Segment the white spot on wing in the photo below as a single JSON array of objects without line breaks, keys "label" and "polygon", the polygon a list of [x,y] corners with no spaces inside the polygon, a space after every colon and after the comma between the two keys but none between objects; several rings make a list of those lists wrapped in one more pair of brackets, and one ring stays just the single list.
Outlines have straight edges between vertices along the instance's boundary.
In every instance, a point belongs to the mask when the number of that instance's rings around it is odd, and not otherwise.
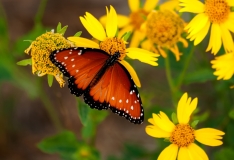
[{"label": "white spot on wing", "polygon": [[68,57],[66,57],[68,56],[64,57],[65,61]]},{"label": "white spot on wing", "polygon": [[110,98],[113,100],[115,100],[115,97]]},{"label": "white spot on wing", "polygon": [[123,101],[120,99],[119,102],[120,103]]},{"label": "white spot on wing", "polygon": [[135,109],[133,108],[135,107],[131,106],[131,110]]},{"label": "white spot on wing", "polygon": [[73,61],[74,61],[74,57],[73,59],[70,60]]},{"label": "white spot on wing", "polygon": [[126,102],[127,103],[130,101],[127,99]]},{"label": "white spot on wing", "polygon": [[72,67],[75,67],[75,65],[72,65]]},{"label": "white spot on wing", "polygon": [[82,54],[82,50],[81,49],[78,53],[78,55],[81,55]]}]

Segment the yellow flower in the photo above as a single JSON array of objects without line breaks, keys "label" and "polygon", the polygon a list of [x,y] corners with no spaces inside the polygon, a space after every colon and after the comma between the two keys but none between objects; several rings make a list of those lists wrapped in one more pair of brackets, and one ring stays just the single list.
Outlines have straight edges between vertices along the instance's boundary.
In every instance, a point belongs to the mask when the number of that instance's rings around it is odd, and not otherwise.
[{"label": "yellow flower", "polygon": [[180,11],[181,12],[188,12],[197,13],[197,14],[190,22],[185,28],[189,34],[187,38],[189,38],[192,42],[194,39],[194,45],[198,44],[204,39],[208,32],[211,25],[210,37],[209,44],[206,50],[206,51],[210,51],[211,49],[211,53],[216,54],[220,50],[222,43],[226,52],[230,52],[234,51],[233,39],[230,32],[234,32],[234,12],[231,12],[231,7],[234,6],[234,1],[232,0],[205,0],[205,4],[197,0],[180,0],[180,6],[184,6],[183,7]]},{"label": "yellow flower", "polygon": [[110,12],[107,7],[107,20],[105,30],[104,28],[100,22],[91,14],[87,12],[85,16],[84,17],[80,17],[80,19],[83,25],[86,29],[98,42],[87,39],[80,37],[69,37],[68,39],[73,42],[76,46],[80,47],[84,47],[97,48],[103,50],[111,55],[117,52],[121,53],[121,57],[119,58],[119,62],[128,70],[134,81],[137,86],[140,87],[140,82],[135,71],[130,64],[125,61],[124,58],[127,55],[129,58],[141,60],[139,61],[155,66],[159,65],[156,63],[158,55],[156,54],[143,49],[135,48],[126,48],[126,44],[127,42],[123,39],[125,38],[116,37],[117,29],[117,24],[118,24],[116,11],[115,10],[111,5],[110,7]]},{"label": "yellow flower", "polygon": [[157,53],[158,52],[165,58],[168,56],[164,50],[169,50],[175,55],[177,62],[180,58],[181,53],[179,51],[177,44],[178,42],[182,42],[184,46],[185,47],[189,46],[188,45],[187,41],[183,38],[181,36],[184,31],[184,21],[174,12],[170,10],[161,10],[157,11],[152,11],[148,16],[146,21],[142,26],[142,28],[145,32],[147,36],[147,40],[142,43],[142,48],[149,49],[147,50],[152,50]]},{"label": "yellow flower", "polygon": [[166,10],[164,9],[169,10],[177,10],[178,11],[180,9],[179,4],[179,0],[168,0],[166,1],[162,4],[160,5],[160,9]]},{"label": "yellow flower", "polygon": [[227,80],[231,78],[233,76],[234,72],[234,52],[230,52],[232,53],[227,53],[221,56],[214,58],[216,59],[211,61],[212,65],[212,68],[216,69],[216,72],[215,70],[214,75],[218,76],[218,80],[222,79]]},{"label": "yellow flower", "polygon": [[70,43],[59,33],[47,32],[36,38],[36,40],[32,42],[28,49],[26,49],[24,53],[31,54],[32,60],[32,71],[33,75],[35,73],[39,76],[43,76],[47,74],[52,75],[54,76],[59,83],[61,88],[62,87],[63,87],[65,83],[63,79],[63,75],[55,65],[50,61],[49,56],[52,51],[57,50],[63,48],[67,48],[71,46]]},{"label": "yellow flower", "polygon": [[[130,43],[130,47],[138,47],[141,40],[142,40],[145,38],[145,34],[141,31],[140,27],[141,25],[145,20],[145,19],[151,10],[153,10],[156,6],[158,2],[158,0],[146,0],[143,7],[141,9],[140,4],[140,0],[128,0],[129,7],[131,12],[129,16],[122,15],[118,14],[117,16],[118,20],[118,27],[121,28],[122,28],[119,33],[118,33],[120,37],[126,33],[127,32],[132,32],[132,38]],[[100,20],[104,25],[106,22],[106,16],[102,16],[100,19]]]},{"label": "yellow flower", "polygon": [[199,142],[209,146],[217,146],[222,145],[223,142],[221,141],[222,137],[225,133],[219,130],[211,128],[204,128],[196,130],[189,125],[190,117],[193,111],[196,109],[197,105],[198,99],[196,98],[192,100],[185,92],[178,103],[177,114],[178,124],[172,123],[168,117],[163,111],[158,114],[153,114],[153,117],[148,120],[151,124],[146,127],[146,133],[152,137],[161,138],[166,138],[172,143],[162,151],[157,160],[176,160],[176,158],[179,160],[192,160],[190,159],[199,160],[208,160],[208,156],[206,154],[199,146],[194,143],[195,140],[199,141]]}]

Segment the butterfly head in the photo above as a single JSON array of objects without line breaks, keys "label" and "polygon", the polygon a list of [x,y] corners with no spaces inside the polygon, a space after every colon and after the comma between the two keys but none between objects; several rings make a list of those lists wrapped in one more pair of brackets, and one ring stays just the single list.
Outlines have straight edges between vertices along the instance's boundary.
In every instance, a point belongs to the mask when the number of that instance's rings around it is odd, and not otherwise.
[{"label": "butterfly head", "polygon": [[123,60],[126,55],[126,44],[125,46],[126,42],[125,41],[116,37],[112,37],[114,38],[108,38],[100,43],[100,49],[105,51],[106,52],[110,55],[116,55],[116,53],[120,53],[117,55],[119,55],[118,59],[121,60]]}]

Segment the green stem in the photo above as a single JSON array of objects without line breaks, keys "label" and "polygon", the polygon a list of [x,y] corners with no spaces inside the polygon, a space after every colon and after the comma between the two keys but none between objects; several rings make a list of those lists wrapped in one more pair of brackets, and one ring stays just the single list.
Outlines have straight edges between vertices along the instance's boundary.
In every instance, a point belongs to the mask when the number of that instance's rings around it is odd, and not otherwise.
[{"label": "green stem", "polygon": [[167,80],[170,88],[172,100],[173,107],[174,105],[176,108],[176,96],[177,88],[176,88],[173,80],[172,77],[170,65],[169,57],[163,59],[165,59],[165,67]]},{"label": "green stem", "polygon": [[46,7],[47,1],[49,0],[41,0],[41,3],[40,4],[37,12],[34,20],[35,25],[41,25],[41,21],[44,13],[44,11]]},{"label": "green stem", "polygon": [[163,59],[165,59],[165,63],[166,75],[169,86],[172,94],[174,93],[176,89],[174,85],[173,79],[172,78],[170,66],[169,57],[165,58]]},{"label": "green stem", "polygon": [[40,85],[38,88],[39,96],[41,100],[44,105],[44,107],[46,110],[49,116],[57,131],[61,131],[62,130],[62,126],[60,121],[59,118],[58,114],[54,108],[51,102],[47,96],[41,88]]},{"label": "green stem", "polygon": [[185,61],[183,69],[180,75],[179,76],[178,81],[176,87],[178,90],[180,88],[182,84],[186,73],[189,66],[189,64],[191,60],[192,56],[194,52],[195,47],[193,45],[188,55],[187,56],[187,57]]}]

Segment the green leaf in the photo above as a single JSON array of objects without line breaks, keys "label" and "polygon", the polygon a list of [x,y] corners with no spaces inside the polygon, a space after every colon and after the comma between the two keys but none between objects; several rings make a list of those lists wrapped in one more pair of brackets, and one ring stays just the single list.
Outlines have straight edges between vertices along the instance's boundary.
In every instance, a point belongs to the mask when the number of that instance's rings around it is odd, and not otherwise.
[{"label": "green leaf", "polygon": [[23,66],[32,65],[32,61],[31,58],[29,59],[25,59],[18,62],[15,64]]},{"label": "green leaf", "polygon": [[86,126],[88,120],[88,116],[90,108],[90,107],[78,98],[77,99],[78,105],[77,106],[78,110],[78,114],[82,124],[85,126]]},{"label": "green leaf", "polygon": [[82,137],[87,140],[88,139],[92,138],[95,135],[97,126],[107,117],[108,113],[108,112],[104,110],[101,111],[97,110],[91,109],[89,110],[88,119],[85,126],[83,126],[82,131]]},{"label": "green leaf", "polygon": [[96,127],[93,122],[89,119],[86,123],[85,127],[84,125],[81,132],[82,136],[82,138],[86,140],[90,139],[95,135],[96,131]]},{"label": "green leaf", "polygon": [[234,127],[233,123],[228,123],[227,128],[225,135],[226,141],[226,145],[228,145],[234,148],[234,140],[233,135],[234,131]]},{"label": "green leaf", "polygon": [[122,37],[126,42],[130,36],[131,36],[132,32],[126,32]]},{"label": "green leaf", "polygon": [[233,119],[234,119],[234,109],[232,109],[229,113],[229,117]]},{"label": "green leaf", "polygon": [[38,148],[47,153],[56,153],[67,154],[71,154],[75,152],[76,152],[78,145],[79,147],[75,134],[69,131],[64,131],[60,133],[51,137],[46,138],[40,142],[37,146],[38,146]]},{"label": "green leaf", "polygon": [[195,120],[191,123],[191,127],[194,128],[195,128],[199,121],[200,120]]},{"label": "green leaf", "polygon": [[58,33],[61,29],[61,23],[59,22],[56,29],[56,33]]},{"label": "green leaf", "polygon": [[185,76],[184,83],[186,84],[197,83],[201,83],[211,80],[215,80],[216,78],[213,74],[213,70],[206,68],[201,68],[203,69],[199,69],[193,72],[191,72]]},{"label": "green leaf", "polygon": [[29,42],[30,42],[30,44],[34,41],[31,40],[24,40],[22,41]]},{"label": "green leaf", "polygon": [[172,120],[173,123],[176,124],[178,123],[178,121],[176,113],[173,112],[171,116]]},{"label": "green leaf", "polygon": [[64,35],[68,27],[68,26],[69,25],[65,26],[57,33],[59,33],[63,35]]},{"label": "green leaf", "polygon": [[76,37],[80,37],[82,33],[82,31],[77,32],[74,36]]},{"label": "green leaf", "polygon": [[214,152],[214,160],[229,160],[233,159],[234,155],[234,149],[230,148],[224,148],[218,151]]},{"label": "green leaf", "polygon": [[48,83],[49,87],[51,87],[53,83],[53,80],[54,76],[49,74],[47,75]]},{"label": "green leaf", "polygon": [[40,149],[44,152],[52,154],[53,153],[58,153],[61,157],[61,159],[68,160],[79,160],[77,159],[86,160],[98,160],[100,159],[100,155],[98,151],[94,148],[89,146],[85,143],[82,141],[78,141],[75,134],[73,132],[69,131],[64,131],[56,135],[46,138],[43,140],[37,145],[39,149]]}]

